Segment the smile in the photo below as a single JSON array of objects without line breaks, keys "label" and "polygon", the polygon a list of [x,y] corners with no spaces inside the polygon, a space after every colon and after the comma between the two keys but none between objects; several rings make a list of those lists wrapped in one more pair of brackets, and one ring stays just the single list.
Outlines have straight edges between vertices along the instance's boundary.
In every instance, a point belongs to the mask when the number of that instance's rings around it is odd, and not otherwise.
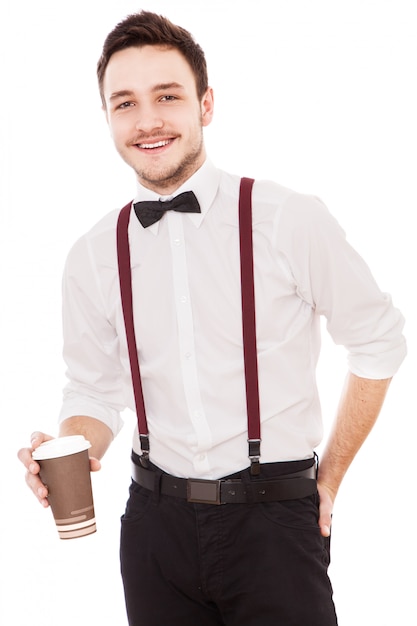
[{"label": "smile", "polygon": [[142,149],[153,149],[163,147],[171,143],[171,140],[163,140],[165,141],[161,141],[154,143],[149,143],[137,144],[138,147]]}]

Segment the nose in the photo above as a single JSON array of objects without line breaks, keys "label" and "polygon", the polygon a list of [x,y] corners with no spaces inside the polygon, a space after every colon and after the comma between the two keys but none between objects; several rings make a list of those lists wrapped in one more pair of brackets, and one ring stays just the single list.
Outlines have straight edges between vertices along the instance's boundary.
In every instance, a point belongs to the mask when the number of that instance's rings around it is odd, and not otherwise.
[{"label": "nose", "polygon": [[159,129],[163,127],[163,121],[159,113],[154,106],[148,105],[142,105],[138,110],[138,114],[136,120],[136,129],[137,131],[149,134],[153,129]]}]

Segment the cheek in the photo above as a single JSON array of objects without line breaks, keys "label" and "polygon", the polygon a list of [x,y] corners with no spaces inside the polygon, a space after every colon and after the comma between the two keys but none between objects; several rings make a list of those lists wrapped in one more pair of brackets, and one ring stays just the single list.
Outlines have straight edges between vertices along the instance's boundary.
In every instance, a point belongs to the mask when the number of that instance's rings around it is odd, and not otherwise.
[{"label": "cheek", "polygon": [[165,111],[165,115],[161,117],[167,122],[174,123],[184,128],[188,127],[193,128],[200,123],[202,113],[200,107],[193,105],[195,106],[173,107]]},{"label": "cheek", "polygon": [[132,124],[128,123],[127,116],[121,118],[110,118],[108,125],[109,125],[110,134],[112,138],[116,143],[126,138],[126,136],[132,134]]}]

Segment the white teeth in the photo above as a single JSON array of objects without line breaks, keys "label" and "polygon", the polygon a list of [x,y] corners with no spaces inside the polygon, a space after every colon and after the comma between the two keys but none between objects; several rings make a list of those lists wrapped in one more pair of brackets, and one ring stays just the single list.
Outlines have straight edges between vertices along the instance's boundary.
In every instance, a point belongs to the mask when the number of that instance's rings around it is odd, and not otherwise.
[{"label": "white teeth", "polygon": [[138,144],[138,145],[140,148],[149,149],[160,147],[167,145],[170,142],[167,140],[165,141],[161,141],[156,143],[150,144]]}]

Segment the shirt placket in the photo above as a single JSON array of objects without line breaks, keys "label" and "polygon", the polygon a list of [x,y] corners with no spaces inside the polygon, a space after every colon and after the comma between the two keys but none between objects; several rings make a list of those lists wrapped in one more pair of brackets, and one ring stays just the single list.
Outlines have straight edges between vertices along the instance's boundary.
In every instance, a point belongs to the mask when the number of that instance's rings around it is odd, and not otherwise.
[{"label": "shirt placket", "polygon": [[167,217],[172,257],[173,278],[175,305],[177,319],[179,348],[183,383],[189,418],[194,430],[196,453],[193,460],[196,473],[210,472],[207,451],[211,446],[212,438],[201,398],[197,369],[192,304],[189,286],[187,261],[183,222],[186,217],[174,212],[168,212]]}]

